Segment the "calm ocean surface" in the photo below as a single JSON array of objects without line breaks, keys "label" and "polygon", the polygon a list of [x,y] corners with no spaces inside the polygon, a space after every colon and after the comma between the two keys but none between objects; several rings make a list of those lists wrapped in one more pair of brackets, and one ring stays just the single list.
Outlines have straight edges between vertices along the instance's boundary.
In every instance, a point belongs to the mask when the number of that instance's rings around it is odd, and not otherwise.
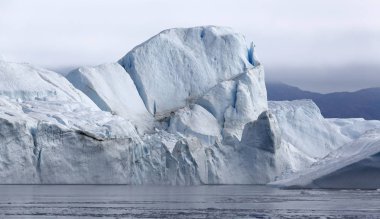
[{"label": "calm ocean surface", "polygon": [[0,218],[95,218],[99,217],[106,218],[380,218],[380,191],[340,190],[285,190],[264,186],[191,186],[187,187],[167,186],[85,185],[0,185]]}]

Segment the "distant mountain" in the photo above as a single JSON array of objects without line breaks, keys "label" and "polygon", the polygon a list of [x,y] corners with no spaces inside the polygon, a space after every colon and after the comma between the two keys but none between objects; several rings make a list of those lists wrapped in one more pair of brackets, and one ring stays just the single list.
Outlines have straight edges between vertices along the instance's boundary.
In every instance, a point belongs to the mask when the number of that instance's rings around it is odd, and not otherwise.
[{"label": "distant mountain", "polygon": [[275,100],[279,101],[283,100],[287,100],[308,99],[315,99],[320,97],[324,95],[323,94],[307,91],[301,90],[300,88],[282,83],[278,82],[266,82],[266,86],[268,94],[268,100]]},{"label": "distant mountain", "polygon": [[337,92],[325,94],[301,90],[299,88],[282,83],[268,82],[267,84],[268,100],[285,100],[308,99],[312,99],[319,107],[324,117],[329,118],[363,118],[369,120],[380,120],[380,87],[364,89],[353,92]]}]

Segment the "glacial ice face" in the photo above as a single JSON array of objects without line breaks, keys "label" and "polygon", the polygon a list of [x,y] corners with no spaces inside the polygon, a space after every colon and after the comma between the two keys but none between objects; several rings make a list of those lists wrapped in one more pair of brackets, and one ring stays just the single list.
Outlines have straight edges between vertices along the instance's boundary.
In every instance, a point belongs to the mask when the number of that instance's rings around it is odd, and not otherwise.
[{"label": "glacial ice face", "polygon": [[73,87],[73,85],[62,76],[54,72],[43,69],[37,68],[29,64],[12,63],[8,62],[0,61],[0,95],[21,101],[28,100],[48,100],[71,101],[81,102],[85,105],[90,107],[97,108],[95,104],[84,94]]},{"label": "glacial ice face", "polygon": [[153,116],[149,113],[147,111],[143,102],[140,97],[134,84],[128,73],[117,63],[110,64],[105,64],[93,67],[82,67],[71,72],[66,77],[75,87],[83,92],[95,102],[100,109],[123,117],[131,121],[141,133],[153,127]]},{"label": "glacial ice face", "polygon": [[21,108],[4,99],[0,98],[0,182],[4,184],[19,183],[36,183],[37,173],[36,169],[37,157],[34,150],[34,140],[28,124],[23,118],[22,113],[17,112],[22,110]]},{"label": "glacial ice face", "polygon": [[[165,146],[161,142],[149,141],[142,141],[129,136],[125,136],[121,138],[108,138],[100,141],[82,133],[67,131],[63,131],[53,126],[40,127],[41,135],[37,135],[37,143],[41,148],[41,152],[40,177],[41,183],[77,183],[81,184],[85,183],[92,184],[158,184],[183,185],[200,184],[197,172],[197,167],[191,160],[191,155],[186,149],[186,145],[179,143],[176,144],[174,153],[169,152]],[[80,148],[76,142],[81,142]],[[51,156],[56,153],[60,154],[57,156]],[[51,131],[44,131],[47,129]]]},{"label": "glacial ice face", "polygon": [[262,66],[256,66],[256,67],[248,70],[233,79],[221,82],[212,88],[197,100],[196,103],[202,106],[215,116],[222,129],[223,140],[225,144],[234,145],[241,140],[242,132],[245,124],[252,121],[256,120],[261,113],[268,109],[264,75],[264,71]]},{"label": "glacial ice face", "polygon": [[[270,105],[275,105],[273,111],[261,113],[258,119],[245,123],[241,140],[232,145],[223,144],[223,136],[217,134],[222,132],[222,128],[215,118],[202,107],[195,105],[191,108],[187,107],[179,110],[170,117],[168,130],[185,138],[190,139],[189,148],[198,166],[198,170],[203,183],[246,184],[264,184],[280,178],[284,178],[293,173],[307,168],[319,159],[349,140],[337,130],[333,124],[325,122],[315,104],[309,101],[292,101],[290,102],[275,102]],[[284,136],[285,128],[292,129],[304,120],[306,112],[309,119],[315,122],[309,123],[310,129],[315,132],[295,132],[297,136]],[[297,138],[312,138],[316,141],[310,141],[308,145],[298,144]],[[335,132],[334,137],[330,139],[325,139],[327,130]],[[332,146],[330,147],[321,147],[321,143]],[[299,111],[295,116],[294,112],[295,108]],[[201,125],[209,124],[206,129]],[[284,117],[290,118],[284,121]]]},{"label": "glacial ice face", "polygon": [[[286,110],[280,112],[276,111],[272,112],[270,107],[269,112],[263,112],[256,121],[250,122],[246,124],[243,130],[243,134],[234,159],[237,164],[236,169],[239,169],[240,175],[240,183],[246,183],[265,184],[283,177],[291,173],[299,171],[306,168],[317,160],[310,156],[300,149],[304,145],[293,145],[291,141],[283,136],[283,128],[291,126],[298,123],[296,116],[292,120],[282,121],[278,121],[277,118],[282,115],[275,114],[278,113],[286,114],[290,112]],[[298,103],[296,108],[308,108],[307,104]],[[301,134],[296,137],[308,137],[307,134]],[[319,147],[319,145],[308,145],[314,147]],[[312,148],[309,150],[320,150],[317,148]],[[278,105],[284,104],[281,102],[277,102]],[[288,105],[293,103],[284,103]],[[313,116],[319,116],[317,114]]]},{"label": "glacial ice face", "polygon": [[241,143],[240,147],[250,147],[254,148],[271,153],[275,153],[279,149],[280,145],[280,139],[278,133],[280,132],[276,121],[274,120],[273,115],[267,112],[263,112],[256,121],[248,123],[245,126]]},{"label": "glacial ice face", "polygon": [[244,128],[242,139],[238,149],[241,161],[240,167],[252,178],[249,180],[259,184],[263,184],[273,180],[275,176],[278,176],[281,170],[279,170],[280,164],[278,164],[277,154],[281,143],[277,123],[271,114],[267,112],[263,112],[256,121],[247,123]]},{"label": "glacial ice face", "polygon": [[169,124],[168,131],[172,133],[177,133],[186,137],[195,137],[207,145],[213,145],[217,141],[221,139],[221,129],[219,125],[214,116],[202,107],[195,104],[179,110],[170,118]]},{"label": "glacial ice face", "polygon": [[328,156],[314,164],[311,168],[305,170],[294,174],[289,178],[272,183],[274,185],[295,188],[318,188],[341,189],[378,189],[380,186],[380,129],[374,129],[369,131],[368,131],[359,138],[345,145],[337,150],[332,152]]},{"label": "glacial ice face", "polygon": [[295,147],[305,155],[311,158],[321,158],[325,156],[331,151],[348,142],[350,139],[340,133],[338,128],[327,120],[323,118],[318,107],[310,100],[298,100],[294,101],[269,101],[269,108],[271,113],[275,116],[280,128],[283,141],[285,141]]},{"label": "glacial ice face", "polygon": [[164,114],[182,107],[186,106],[188,102],[199,97],[208,90],[222,81],[231,79],[247,71],[245,70],[254,66],[249,62],[248,57],[252,55],[243,36],[228,28],[215,27],[210,26],[208,27],[182,28],[169,29],[162,32],[136,47],[125,56],[119,62],[131,76],[149,112],[153,114]]},{"label": "glacial ice face", "polygon": [[[130,122],[123,118],[109,113],[84,106],[76,102],[38,101],[28,101],[19,103],[0,96],[0,183],[37,183],[56,184],[60,183],[95,184],[158,184],[181,185],[200,184],[200,179],[196,164],[192,161],[192,155],[189,151],[186,141],[179,137],[163,132],[155,134],[140,136]],[[172,153],[165,144],[172,141],[175,146]]]}]

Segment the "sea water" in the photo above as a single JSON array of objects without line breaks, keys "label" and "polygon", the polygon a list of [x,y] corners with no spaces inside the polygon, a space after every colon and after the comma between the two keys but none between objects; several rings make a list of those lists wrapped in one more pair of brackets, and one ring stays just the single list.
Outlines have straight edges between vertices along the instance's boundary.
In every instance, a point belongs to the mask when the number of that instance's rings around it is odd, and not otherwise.
[{"label": "sea water", "polygon": [[233,185],[189,186],[141,186],[119,185],[0,185],[0,218],[92,218],[96,217],[109,218],[380,218],[380,191],[374,190],[285,190],[267,186]]}]

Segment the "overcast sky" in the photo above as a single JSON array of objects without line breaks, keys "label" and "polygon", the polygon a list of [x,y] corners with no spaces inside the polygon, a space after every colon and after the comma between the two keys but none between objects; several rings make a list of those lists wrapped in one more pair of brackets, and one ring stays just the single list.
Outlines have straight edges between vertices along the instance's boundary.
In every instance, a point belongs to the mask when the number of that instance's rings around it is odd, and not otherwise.
[{"label": "overcast sky", "polygon": [[133,1],[117,0],[44,0],[0,0],[0,58],[10,61],[25,62],[61,71],[84,65],[93,65],[116,61],[137,45],[164,29],[175,27],[187,27],[205,25],[229,26],[244,34],[247,39],[255,42],[259,58],[265,67],[267,79],[279,81],[299,86],[305,89],[324,92],[332,91],[353,90],[380,85],[380,0],[289,0],[285,1],[263,0],[229,0],[210,1],[200,0],[137,0]]}]

